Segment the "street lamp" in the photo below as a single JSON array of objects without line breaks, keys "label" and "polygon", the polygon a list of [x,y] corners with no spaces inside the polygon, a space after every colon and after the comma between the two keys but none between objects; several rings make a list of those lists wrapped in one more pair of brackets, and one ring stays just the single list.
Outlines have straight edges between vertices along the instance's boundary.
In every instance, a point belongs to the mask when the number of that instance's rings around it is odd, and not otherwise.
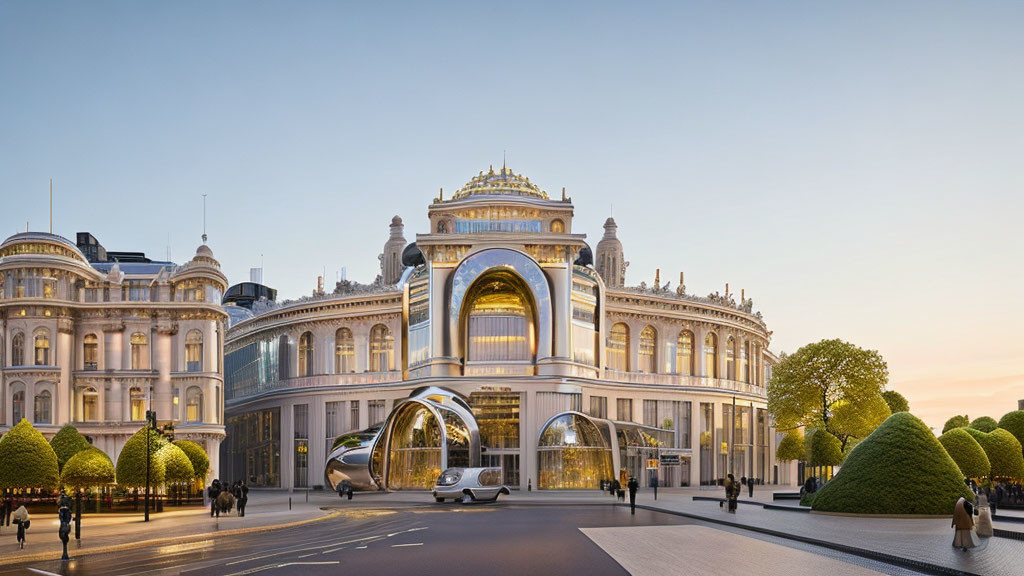
[{"label": "street lamp", "polygon": [[[144,517],[145,522],[149,522],[150,504],[151,459],[151,429],[146,429],[146,484],[145,488]],[[156,412],[152,410],[146,410],[146,427],[155,430],[156,426]]]}]

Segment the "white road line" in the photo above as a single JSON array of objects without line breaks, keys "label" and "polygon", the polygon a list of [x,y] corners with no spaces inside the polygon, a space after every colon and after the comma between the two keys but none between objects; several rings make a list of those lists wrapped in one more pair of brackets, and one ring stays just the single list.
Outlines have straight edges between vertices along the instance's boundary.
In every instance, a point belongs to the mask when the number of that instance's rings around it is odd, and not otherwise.
[{"label": "white road line", "polygon": [[354,548],[358,550],[365,549],[368,547],[366,546],[357,546],[359,547]]},{"label": "white road line", "polygon": [[315,551],[314,553],[307,554],[299,556],[297,557],[300,558],[300,559],[316,555]]},{"label": "white road line", "polygon": [[61,576],[58,574],[33,568],[28,568],[29,571],[46,576]]},{"label": "white road line", "polygon": [[424,545],[422,542],[421,543],[417,543],[399,544],[392,545],[391,547],[403,547],[420,546]]}]

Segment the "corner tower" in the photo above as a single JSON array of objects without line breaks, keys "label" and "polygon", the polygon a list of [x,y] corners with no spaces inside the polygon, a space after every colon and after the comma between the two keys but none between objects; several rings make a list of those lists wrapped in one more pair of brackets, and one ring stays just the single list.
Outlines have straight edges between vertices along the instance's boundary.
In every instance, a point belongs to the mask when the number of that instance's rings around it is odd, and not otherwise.
[{"label": "corner tower", "polygon": [[380,257],[381,261],[381,276],[383,285],[393,285],[398,283],[401,278],[403,267],[401,259],[402,252],[406,244],[404,236],[404,225],[402,219],[396,214],[392,219],[390,226],[390,237],[384,246],[384,250]]},{"label": "corner tower", "polygon": [[622,244],[617,237],[617,226],[613,218],[609,217],[604,224],[604,236],[597,245],[595,259],[595,267],[607,287],[624,287],[626,267],[630,264],[624,260]]}]

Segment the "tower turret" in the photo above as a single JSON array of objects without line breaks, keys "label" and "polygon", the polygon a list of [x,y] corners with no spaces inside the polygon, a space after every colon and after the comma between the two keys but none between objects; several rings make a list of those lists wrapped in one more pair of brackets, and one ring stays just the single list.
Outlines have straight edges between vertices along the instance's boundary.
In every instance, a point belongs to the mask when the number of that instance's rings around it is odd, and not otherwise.
[{"label": "tower turret", "polygon": [[624,259],[622,244],[617,237],[617,226],[613,218],[609,217],[604,224],[605,234],[597,245],[596,252],[596,269],[608,287],[622,287],[625,282],[625,274],[628,263]]},{"label": "tower turret", "polygon": [[384,285],[392,285],[397,283],[401,278],[403,270],[401,256],[406,243],[404,236],[404,227],[402,219],[396,214],[392,219],[390,226],[390,236],[384,247],[384,250],[380,257],[381,261],[381,277]]}]

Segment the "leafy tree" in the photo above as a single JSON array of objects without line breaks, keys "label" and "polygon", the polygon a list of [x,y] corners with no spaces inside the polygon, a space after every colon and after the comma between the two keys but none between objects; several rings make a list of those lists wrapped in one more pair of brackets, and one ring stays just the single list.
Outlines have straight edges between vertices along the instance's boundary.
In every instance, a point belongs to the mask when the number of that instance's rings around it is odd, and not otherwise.
[{"label": "leafy tree", "polygon": [[998,427],[998,423],[993,417],[983,416],[975,419],[970,423],[969,427],[973,429],[988,433],[993,431]]},{"label": "leafy tree", "polygon": [[69,459],[62,469],[61,483],[74,489],[95,487],[115,483],[115,470],[112,461],[102,450],[92,447],[79,452]]},{"label": "leafy tree", "polygon": [[172,443],[166,443],[158,452],[158,456],[163,462],[165,469],[164,479],[167,484],[186,484],[195,479],[195,473],[191,461],[183,450]]},{"label": "leafy tree", "polygon": [[1024,410],[1018,410],[1007,413],[1003,416],[998,423],[998,427],[1006,430],[1012,434],[1020,442],[1024,445]]},{"label": "leafy tree", "polygon": [[953,460],[958,466],[965,478],[980,478],[987,477],[991,470],[991,463],[983,448],[974,437],[963,428],[953,428],[939,437],[939,441]]},{"label": "leafy tree", "polygon": [[1019,479],[1024,478],[1024,458],[1022,452],[1021,445],[1011,433],[1003,429],[998,428],[988,434],[970,427],[963,429],[977,440],[985,452],[991,464],[990,478],[1010,478]]},{"label": "leafy tree", "polygon": [[54,437],[50,440],[50,444],[57,456],[59,469],[62,470],[67,461],[79,452],[93,447],[84,436],[71,424],[67,424],[61,428]]},{"label": "leafy tree", "polygon": [[[845,403],[853,413],[861,406],[876,406],[875,399],[880,398],[888,379],[887,364],[876,351],[862,349],[852,344],[838,340],[824,340],[817,343],[808,344],[783,360],[774,368],[772,378],[768,384],[768,405],[779,429],[791,429],[803,426],[822,428],[838,438],[842,447],[851,436],[849,426],[837,426],[834,420],[834,410]],[[872,421],[876,415],[864,416],[864,421]],[[857,420],[848,416],[845,421]]]},{"label": "leafy tree", "polygon": [[24,417],[20,422],[0,438],[0,489],[28,489],[32,488],[49,489],[57,488],[59,476],[58,461],[56,453],[40,432],[35,429]]},{"label": "leafy tree", "polygon": [[897,412],[854,448],[835,477],[818,491],[810,502],[814,510],[833,512],[869,514],[949,514],[958,498],[973,498],[973,494],[965,485],[962,473],[931,431],[923,422],[908,412]]},{"label": "leafy tree", "polygon": [[888,405],[891,413],[904,412],[909,412],[909,404],[906,398],[898,392],[893,390],[888,390],[882,393],[882,397]]},{"label": "leafy tree", "polygon": [[776,451],[776,459],[779,461],[802,460],[806,459],[806,452],[803,436],[797,429],[786,434],[780,442]]},{"label": "leafy tree", "polygon": [[970,418],[966,415],[956,415],[947,420],[942,430],[943,434],[954,428],[967,427],[970,425]]},{"label": "leafy tree", "polygon": [[125,444],[118,458],[116,466],[116,482],[123,487],[142,488],[146,486],[146,469],[147,433],[150,439],[150,486],[158,486],[164,483],[166,470],[163,459],[158,456],[158,451],[168,442],[163,436],[150,426],[146,426],[133,435]]},{"label": "leafy tree", "polygon": [[835,435],[840,439],[842,450],[847,453],[849,443],[868,436],[883,422],[891,415],[888,404],[880,394],[864,399],[858,406],[847,400],[841,401],[835,405],[833,413],[832,423]]},{"label": "leafy tree", "polygon": [[827,431],[822,429],[809,430],[805,438],[806,456],[808,464],[813,467],[828,466],[836,466],[842,464],[843,460],[842,446],[838,438]]},{"label": "leafy tree", "polygon": [[177,440],[172,443],[183,451],[190,461],[194,472],[194,478],[197,480],[204,480],[209,470],[209,458],[202,446],[192,441],[186,440]]}]

